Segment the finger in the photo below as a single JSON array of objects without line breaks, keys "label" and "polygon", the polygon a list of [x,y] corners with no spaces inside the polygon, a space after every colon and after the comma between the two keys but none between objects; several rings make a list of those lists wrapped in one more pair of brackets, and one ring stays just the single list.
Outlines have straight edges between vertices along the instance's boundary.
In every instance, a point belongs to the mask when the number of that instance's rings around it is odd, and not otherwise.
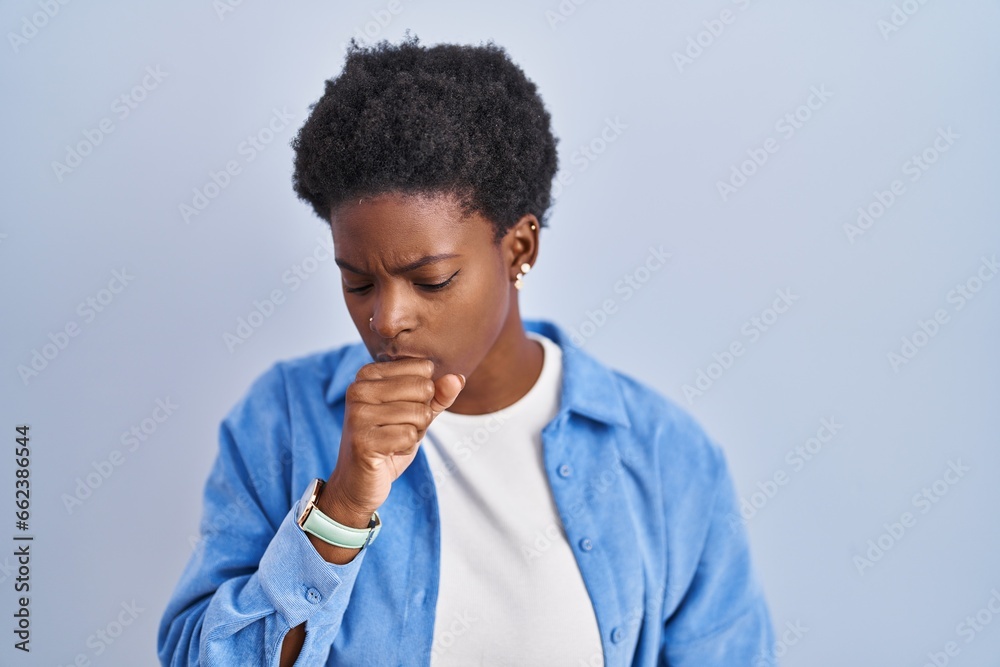
[{"label": "finger", "polygon": [[411,453],[415,445],[419,445],[421,440],[421,429],[415,427],[411,424],[392,424],[379,427],[374,433],[375,440],[369,450],[385,456]]},{"label": "finger", "polygon": [[460,374],[448,374],[439,379],[435,384],[436,390],[435,395],[431,400],[431,407],[434,417],[450,407],[459,394],[464,388],[466,381],[464,376]]},{"label": "finger", "polygon": [[401,425],[410,424],[419,430],[424,428],[434,416],[426,402],[404,401],[396,401],[385,403],[360,403],[355,406],[353,412],[354,424],[363,424],[367,426],[380,427],[390,425]]},{"label": "finger", "polygon": [[435,394],[436,390],[434,383],[430,378],[414,375],[407,375],[369,380],[358,380],[350,385],[347,392],[347,398],[351,401],[376,404],[405,401],[428,404]]},{"label": "finger", "polygon": [[434,370],[434,362],[425,358],[406,358],[393,361],[379,362],[372,362],[361,367],[357,374],[356,379],[377,379],[405,375],[417,375],[422,377],[431,378]]}]

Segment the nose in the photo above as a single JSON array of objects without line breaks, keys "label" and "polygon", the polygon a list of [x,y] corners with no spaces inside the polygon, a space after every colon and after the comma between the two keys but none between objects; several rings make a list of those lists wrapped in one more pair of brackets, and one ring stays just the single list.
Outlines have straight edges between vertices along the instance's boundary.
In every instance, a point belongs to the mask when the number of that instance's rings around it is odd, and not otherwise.
[{"label": "nose", "polygon": [[382,338],[388,341],[397,337],[400,333],[413,328],[413,318],[414,306],[406,295],[390,286],[384,286],[375,300],[373,314],[369,320],[370,328]]}]

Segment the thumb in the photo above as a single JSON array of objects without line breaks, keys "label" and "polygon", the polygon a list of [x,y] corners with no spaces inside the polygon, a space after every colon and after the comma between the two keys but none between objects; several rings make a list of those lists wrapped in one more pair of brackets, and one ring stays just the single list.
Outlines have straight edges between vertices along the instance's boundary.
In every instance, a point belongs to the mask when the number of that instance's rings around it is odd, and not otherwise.
[{"label": "thumb", "polygon": [[435,395],[432,399],[430,404],[435,417],[443,411],[450,407],[459,394],[464,388],[466,381],[464,375],[458,374],[448,374],[437,380],[435,384]]}]

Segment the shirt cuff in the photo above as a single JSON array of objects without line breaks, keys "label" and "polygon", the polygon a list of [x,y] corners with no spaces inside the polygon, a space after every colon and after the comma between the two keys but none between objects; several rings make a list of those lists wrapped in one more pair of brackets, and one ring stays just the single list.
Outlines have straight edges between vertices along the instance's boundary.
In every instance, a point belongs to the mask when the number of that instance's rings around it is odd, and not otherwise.
[{"label": "shirt cuff", "polygon": [[299,513],[299,499],[286,515],[260,560],[258,574],[263,591],[278,613],[293,628],[308,620],[310,624],[329,625],[339,624],[346,609],[357,574],[369,547],[362,548],[347,564],[331,564],[321,556],[295,520]]}]

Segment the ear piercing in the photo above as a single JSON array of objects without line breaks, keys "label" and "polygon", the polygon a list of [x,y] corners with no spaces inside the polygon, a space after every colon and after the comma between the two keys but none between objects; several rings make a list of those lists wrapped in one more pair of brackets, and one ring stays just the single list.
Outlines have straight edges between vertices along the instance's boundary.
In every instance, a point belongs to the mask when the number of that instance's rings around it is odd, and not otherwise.
[{"label": "ear piercing", "polygon": [[522,278],[529,272],[531,268],[530,264],[526,263],[522,263],[520,268],[521,272],[517,273],[515,282],[514,283],[515,288],[519,290],[522,288],[523,284]]},{"label": "ear piercing", "polygon": [[[514,283],[515,288],[519,290],[523,287],[523,283],[522,278],[531,270],[531,265],[527,263],[522,263],[520,268],[521,272],[517,273],[515,282]],[[534,223],[530,223],[530,230],[536,230],[537,228]]]}]

